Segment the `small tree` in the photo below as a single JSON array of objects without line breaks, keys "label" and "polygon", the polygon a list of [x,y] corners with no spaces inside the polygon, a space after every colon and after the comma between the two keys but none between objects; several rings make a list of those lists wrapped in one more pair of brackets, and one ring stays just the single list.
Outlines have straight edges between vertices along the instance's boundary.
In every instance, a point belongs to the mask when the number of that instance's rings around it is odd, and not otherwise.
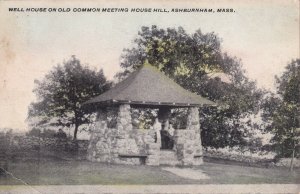
[{"label": "small tree", "polygon": [[107,80],[103,73],[103,70],[96,71],[91,69],[87,66],[82,65],[80,61],[73,56],[71,59],[61,65],[56,66],[45,76],[43,80],[35,80],[36,87],[33,91],[36,95],[39,101],[31,103],[29,110],[29,118],[39,117],[39,121],[34,125],[41,125],[47,122],[50,122],[58,126],[74,126],[74,134],[73,138],[76,139],[79,126],[83,124],[87,124],[91,122],[91,114],[86,110],[81,108],[81,104],[93,97],[99,95],[108,89],[111,85]]},{"label": "small tree", "polygon": [[293,169],[293,162],[295,157],[299,155],[299,136],[300,96],[300,58],[289,63],[281,77],[276,77],[277,87],[277,96],[273,95],[267,98],[266,102],[264,104],[264,115],[265,121],[269,121],[269,125],[266,129],[270,131],[274,134],[273,140],[272,138],[273,145],[278,157],[291,157],[290,171]]}]

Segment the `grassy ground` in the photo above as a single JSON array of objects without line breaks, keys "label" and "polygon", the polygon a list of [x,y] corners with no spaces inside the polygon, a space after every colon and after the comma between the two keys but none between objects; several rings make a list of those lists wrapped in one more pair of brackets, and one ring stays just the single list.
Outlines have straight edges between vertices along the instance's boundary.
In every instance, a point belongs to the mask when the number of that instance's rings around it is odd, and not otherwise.
[{"label": "grassy ground", "polygon": [[[24,184],[24,182],[31,185],[46,185],[79,184],[204,184],[208,183],[215,184],[223,184],[278,183],[300,183],[300,169],[296,169],[294,172],[290,172],[285,168],[263,168],[242,166],[217,163],[205,162],[202,166],[198,167],[211,178],[208,180],[197,180],[185,179],[168,172],[164,171],[159,167],[141,166],[111,165],[100,163],[94,163],[86,161],[59,160],[55,159],[44,159],[37,160],[30,160],[9,162],[8,170],[13,175],[0,175],[0,185]],[[17,178],[21,180],[16,180]]]}]

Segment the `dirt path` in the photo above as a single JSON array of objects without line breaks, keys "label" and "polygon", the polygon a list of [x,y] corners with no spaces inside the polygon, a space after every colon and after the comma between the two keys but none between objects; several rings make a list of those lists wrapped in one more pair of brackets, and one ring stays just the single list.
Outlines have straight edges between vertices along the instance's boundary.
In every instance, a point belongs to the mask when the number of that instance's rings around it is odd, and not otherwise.
[{"label": "dirt path", "polygon": [[185,168],[167,167],[161,169],[172,173],[178,176],[185,178],[196,180],[210,179],[211,178],[204,173],[204,172],[199,169]]}]

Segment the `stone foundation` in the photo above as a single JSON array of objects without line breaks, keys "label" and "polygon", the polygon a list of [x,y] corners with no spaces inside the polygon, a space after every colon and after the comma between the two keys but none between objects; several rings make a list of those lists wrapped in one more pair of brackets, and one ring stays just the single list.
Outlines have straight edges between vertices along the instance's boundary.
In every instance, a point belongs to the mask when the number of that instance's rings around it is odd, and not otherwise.
[{"label": "stone foundation", "polygon": [[[157,166],[160,165],[160,149],[161,145],[155,142],[155,132],[153,128],[146,130],[133,129],[131,116],[130,105],[125,104],[119,106],[116,127],[110,129],[107,125],[107,109],[102,109],[98,111],[97,121],[94,129],[92,133],[88,150],[88,160],[93,161],[110,163],[125,164],[137,165],[145,163],[147,165]],[[197,108],[189,108],[187,120],[187,129],[180,130],[178,129],[174,131],[174,148],[179,164],[183,166],[199,165],[202,164],[202,149],[200,135],[199,113]],[[168,109],[160,114],[161,119],[165,122],[167,118],[164,116],[170,114]],[[143,157],[146,160],[143,162]]]}]

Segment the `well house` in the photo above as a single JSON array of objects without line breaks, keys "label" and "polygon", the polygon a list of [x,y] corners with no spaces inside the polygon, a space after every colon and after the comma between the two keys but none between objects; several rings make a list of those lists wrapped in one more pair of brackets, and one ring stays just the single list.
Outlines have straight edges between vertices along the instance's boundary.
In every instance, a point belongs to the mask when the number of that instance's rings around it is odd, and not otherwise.
[{"label": "well house", "polygon": [[[149,65],[144,65],[124,80],[108,91],[86,102],[85,106],[93,107],[97,112],[97,120],[94,128],[91,133],[90,143],[88,149],[88,160],[93,161],[121,164],[132,164],[136,165],[141,164],[157,166],[158,165],[175,165],[182,166],[199,165],[203,163],[202,154],[202,149],[200,132],[199,113],[198,108],[204,105],[215,105],[212,101],[190,92],[181,87],[153,66]],[[156,117],[155,121],[151,123],[149,129],[142,129],[137,123],[133,113],[133,109],[141,109],[156,110]],[[174,109],[185,109],[187,113],[186,116],[186,123],[184,127],[178,127],[174,129],[170,123],[170,115]]]}]

